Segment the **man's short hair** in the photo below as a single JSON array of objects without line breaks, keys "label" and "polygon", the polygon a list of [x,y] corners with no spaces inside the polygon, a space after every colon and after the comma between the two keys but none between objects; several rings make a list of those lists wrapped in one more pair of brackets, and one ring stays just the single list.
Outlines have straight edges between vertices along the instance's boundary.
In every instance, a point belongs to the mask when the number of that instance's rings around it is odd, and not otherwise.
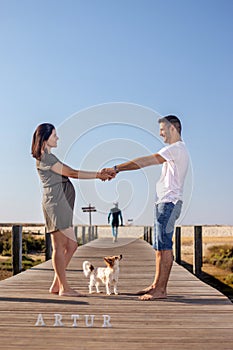
[{"label": "man's short hair", "polygon": [[176,129],[181,136],[181,134],[182,128],[181,123],[179,119],[179,118],[174,115],[170,115],[163,117],[158,120],[158,123],[163,123],[161,122],[167,123],[171,123]]}]

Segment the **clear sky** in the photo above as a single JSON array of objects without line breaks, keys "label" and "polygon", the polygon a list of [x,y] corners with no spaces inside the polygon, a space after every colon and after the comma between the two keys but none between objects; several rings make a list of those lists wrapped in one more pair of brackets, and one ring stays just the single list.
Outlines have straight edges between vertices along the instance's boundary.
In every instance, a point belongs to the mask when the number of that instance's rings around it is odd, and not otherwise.
[{"label": "clear sky", "polygon": [[[232,150],[233,112],[233,0],[27,0],[0,0],[0,135],[1,157],[0,190],[0,222],[43,222],[41,206],[41,190],[33,159],[30,154],[31,139],[36,126],[43,122],[51,122],[57,127],[60,138],[58,149],[54,152],[75,168],[95,169],[141,155],[154,153],[163,146],[159,136],[157,119],[160,115],[175,114],[183,121],[183,138],[189,148],[192,164],[186,185],[184,210],[180,224],[233,224],[232,205],[233,191],[232,187],[233,171]],[[105,224],[108,211],[114,201],[118,200],[126,222],[131,217],[135,224],[152,224],[155,187],[161,168],[152,167],[146,170],[120,174],[113,182],[103,183],[94,180],[89,182],[73,180],[77,194],[75,212],[75,223],[88,223],[88,215],[81,212],[81,207],[90,203],[99,210],[93,216],[94,223]]]}]

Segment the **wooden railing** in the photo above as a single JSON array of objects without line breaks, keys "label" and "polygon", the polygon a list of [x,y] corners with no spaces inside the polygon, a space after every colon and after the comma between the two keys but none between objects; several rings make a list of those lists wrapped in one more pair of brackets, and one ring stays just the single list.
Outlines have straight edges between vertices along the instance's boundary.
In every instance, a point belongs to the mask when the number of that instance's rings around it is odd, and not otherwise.
[{"label": "wooden railing", "polygon": [[[17,274],[22,271],[22,225],[12,225],[12,261],[13,275]],[[193,257],[193,272],[197,277],[200,276],[202,269],[202,226],[194,226],[194,234]],[[98,238],[98,226],[81,226],[81,234],[78,238],[78,226],[74,226],[76,238],[79,240],[79,244],[84,244]],[[181,252],[182,246],[181,241],[182,227],[176,227],[175,231],[174,240],[174,260],[179,264],[181,264]],[[52,253],[51,240],[50,233],[45,233],[45,243],[46,247],[45,252],[45,259],[47,260],[51,259]],[[144,240],[151,244],[152,244],[153,227],[145,225],[143,235]]]}]

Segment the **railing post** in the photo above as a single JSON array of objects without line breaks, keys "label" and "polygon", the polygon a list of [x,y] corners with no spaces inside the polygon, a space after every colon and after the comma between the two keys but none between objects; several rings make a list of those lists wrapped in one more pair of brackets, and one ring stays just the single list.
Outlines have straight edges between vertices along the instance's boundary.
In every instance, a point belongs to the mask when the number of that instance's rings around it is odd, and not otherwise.
[{"label": "railing post", "polygon": [[78,227],[76,224],[74,227],[74,230],[76,241],[78,241]]},{"label": "railing post", "polygon": [[22,270],[22,226],[18,225],[14,225],[12,228],[12,263],[13,275],[15,275],[21,272]]},{"label": "railing post", "polygon": [[99,238],[98,237],[98,226],[95,226],[95,239]]},{"label": "railing post", "polygon": [[147,243],[148,241],[148,228],[146,225],[144,228],[144,239]]},{"label": "railing post", "polygon": [[200,276],[201,272],[202,264],[202,226],[194,226],[194,257],[193,268],[193,272],[197,277]]},{"label": "railing post", "polygon": [[85,232],[85,226],[82,226],[82,244],[84,245],[86,243]]},{"label": "railing post", "polygon": [[47,261],[51,259],[52,255],[52,249],[51,236],[50,232],[47,232],[45,228],[45,260]]},{"label": "railing post", "polygon": [[91,240],[91,232],[92,226],[89,226],[88,229],[88,242],[92,241]]},{"label": "railing post", "polygon": [[152,245],[152,228],[150,225],[149,230],[149,244]]},{"label": "railing post", "polygon": [[175,232],[175,262],[179,264],[181,264],[181,227],[176,227]]},{"label": "railing post", "polygon": [[94,240],[94,226],[92,226],[91,229],[91,240]]}]

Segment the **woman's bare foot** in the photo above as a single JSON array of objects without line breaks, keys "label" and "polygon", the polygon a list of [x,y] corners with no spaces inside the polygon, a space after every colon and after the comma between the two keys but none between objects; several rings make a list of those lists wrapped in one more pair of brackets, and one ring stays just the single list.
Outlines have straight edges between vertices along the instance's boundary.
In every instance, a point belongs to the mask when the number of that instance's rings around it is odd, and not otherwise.
[{"label": "woman's bare foot", "polygon": [[54,294],[59,294],[59,285],[58,281],[54,281],[56,282],[53,282],[49,290],[49,293]]},{"label": "woman's bare foot", "polygon": [[82,297],[86,296],[72,289],[71,289],[67,291],[63,291],[59,292],[59,296],[72,297]]},{"label": "woman's bare foot", "polygon": [[59,291],[55,290],[54,291],[51,287],[49,290],[49,293],[54,294],[59,294]]},{"label": "woman's bare foot", "polygon": [[166,299],[167,297],[167,296],[166,292],[160,291],[158,290],[154,287],[152,288],[145,294],[138,298],[141,300],[146,301],[148,301],[158,299]]}]

